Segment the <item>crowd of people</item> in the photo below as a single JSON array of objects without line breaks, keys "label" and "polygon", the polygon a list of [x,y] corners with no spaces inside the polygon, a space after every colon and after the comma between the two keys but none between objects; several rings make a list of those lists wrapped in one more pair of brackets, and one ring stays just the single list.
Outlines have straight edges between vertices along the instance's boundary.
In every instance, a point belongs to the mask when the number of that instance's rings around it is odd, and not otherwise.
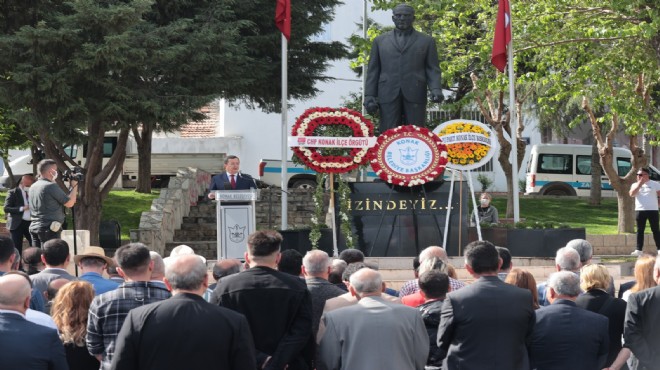
[{"label": "crowd of people", "polygon": [[[319,249],[303,255],[295,251],[280,252],[281,234],[266,230],[249,235],[244,260],[220,260],[212,267],[213,285],[204,259],[187,246],[179,246],[165,259],[141,243],[133,243],[120,247],[111,260],[100,247],[90,247],[73,257],[66,242],[51,238],[40,248],[27,248],[21,257],[11,238],[0,236],[0,362],[2,369],[120,369],[195,369],[212,367],[222,369],[449,369],[660,369],[660,354],[655,351],[660,343],[660,286],[660,259],[642,255],[635,265],[635,281],[621,285],[618,299],[614,294],[612,277],[604,266],[591,263],[592,247],[586,240],[573,240],[555,254],[556,273],[538,284],[530,272],[514,266],[510,252],[487,241],[472,242],[465,247],[465,268],[474,281],[460,281],[444,249],[434,245],[423,250],[413,263],[414,278],[396,291],[386,286],[376,264],[370,263],[359,250],[347,249],[335,260]],[[79,278],[65,271],[71,259],[81,269]]]}]

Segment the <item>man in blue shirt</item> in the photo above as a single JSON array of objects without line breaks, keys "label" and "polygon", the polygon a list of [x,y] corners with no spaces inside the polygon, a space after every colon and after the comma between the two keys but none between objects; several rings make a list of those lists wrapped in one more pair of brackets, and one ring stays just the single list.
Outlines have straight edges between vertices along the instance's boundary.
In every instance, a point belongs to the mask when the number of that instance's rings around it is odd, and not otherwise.
[{"label": "man in blue shirt", "polygon": [[102,275],[107,266],[113,264],[113,260],[105,256],[105,253],[103,248],[95,246],[90,246],[84,249],[84,253],[74,256],[74,261],[79,267],[82,274],[78,279],[91,283],[93,286],[95,291],[95,295],[99,295],[106,292],[116,289],[120,284],[109,279],[105,279]]}]

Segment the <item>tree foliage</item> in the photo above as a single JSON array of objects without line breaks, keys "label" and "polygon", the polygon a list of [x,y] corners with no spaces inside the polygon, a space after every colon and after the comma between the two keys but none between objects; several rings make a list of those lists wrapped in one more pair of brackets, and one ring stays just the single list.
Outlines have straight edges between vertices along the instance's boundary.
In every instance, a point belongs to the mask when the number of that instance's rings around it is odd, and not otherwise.
[{"label": "tree foliage", "polygon": [[[62,149],[65,144],[86,142],[85,180],[80,186],[80,200],[77,204],[77,228],[90,230],[93,244],[97,241],[102,202],[112,186],[120,176],[129,132],[140,124],[170,130],[198,116],[198,109],[216,97],[248,101],[265,108],[274,108],[273,103],[279,95],[279,47],[279,35],[273,23],[274,2],[254,1],[164,0],[68,0],[29,2],[7,0],[0,7],[0,50],[4,51],[0,63],[0,106],[6,106],[11,119],[38,142],[48,157],[55,159],[63,172],[69,160]],[[328,60],[342,56],[344,51],[341,45],[310,41],[311,36],[319,32],[323,22],[331,16],[336,0],[297,2],[293,14],[306,22],[294,22],[291,50],[291,97],[309,97],[315,93],[314,82],[325,78],[322,74]],[[104,135],[109,131],[118,132],[117,148],[105,165],[102,152]]]},{"label": "tree foliage", "polygon": [[[619,231],[632,231],[632,213],[626,188],[631,180],[632,172],[620,180],[612,164],[612,126],[622,130],[630,136],[628,145],[634,154],[633,171],[644,163],[644,156],[639,147],[642,135],[649,143],[657,145],[659,111],[656,91],[660,68],[660,5],[654,0],[525,0],[511,3],[517,91],[532,91],[533,107],[538,115],[545,118],[560,117],[571,126],[585,121],[591,123],[604,169],[614,186],[619,183]],[[497,5],[496,1],[476,0],[469,2],[412,0],[408,2],[416,9],[417,28],[433,35],[438,42],[441,68],[448,87],[456,93],[454,104],[473,104],[475,96],[465,92],[468,85],[465,81],[471,73],[477,74],[479,83],[474,93],[506,91],[507,75],[498,75],[489,63]],[[391,9],[398,2],[386,0],[375,0],[375,8]],[[576,111],[575,107],[582,106],[587,110]],[[607,135],[597,135],[604,130]],[[567,109],[568,101],[573,108]]]}]

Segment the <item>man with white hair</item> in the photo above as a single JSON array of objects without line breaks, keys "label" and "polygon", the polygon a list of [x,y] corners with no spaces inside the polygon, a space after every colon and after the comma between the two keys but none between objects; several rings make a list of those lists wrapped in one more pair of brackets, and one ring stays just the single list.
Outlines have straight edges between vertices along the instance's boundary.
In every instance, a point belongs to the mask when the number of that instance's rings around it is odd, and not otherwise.
[{"label": "man with white hair", "polygon": [[[556,271],[569,271],[575,274],[579,279],[579,271],[581,267],[580,256],[578,252],[572,247],[567,246],[560,248],[556,251],[555,264]],[[547,306],[551,303],[547,298],[546,290],[547,282],[548,281],[537,284],[538,299],[540,306]]]},{"label": "man with white hair", "polygon": [[163,259],[160,254],[154,251],[150,251],[150,257],[153,264],[153,269],[151,273],[151,282],[161,287],[166,288],[164,281],[165,275],[165,264]]},{"label": "man with white hair", "polygon": [[656,259],[653,273],[653,277],[658,285],[655,287],[631,294],[628,301],[624,326],[624,346],[630,349],[639,361],[639,369],[658,369],[660,362],[660,351],[658,351],[658,343],[660,343],[660,257]]},{"label": "man with white hair", "polygon": [[536,310],[536,319],[529,347],[530,364],[532,369],[603,369],[609,349],[608,318],[604,316],[584,309],[577,306],[575,301],[580,292],[580,277],[571,271],[562,271],[552,274],[548,280],[547,293],[551,305]]},{"label": "man with white hair", "polygon": [[28,278],[19,274],[9,274],[0,277],[0,349],[0,362],[2,369],[11,370],[27,369],[42,370],[67,370],[68,366],[63,345],[58,336],[58,331],[27,321],[25,315],[29,306],[31,291],[30,283]]},{"label": "man with white hair", "polygon": [[[256,369],[254,347],[247,320],[243,315],[207,302],[201,297],[208,287],[208,276],[205,264],[195,255],[184,255],[173,260],[166,269],[164,282],[174,295],[171,299],[140,307],[130,311],[117,338],[117,345],[111,368],[118,370],[159,369],[203,369],[212,366],[219,369]],[[163,338],[185,338],[185,340],[163,340]]]},{"label": "man with white hair", "polygon": [[319,323],[325,304],[327,300],[344,294],[344,291],[333,284],[329,283],[327,279],[331,270],[330,259],[327,253],[321,250],[313,250],[307,252],[303,259],[302,272],[305,278],[307,286],[312,298],[313,328],[313,333],[315,337],[318,331]]},{"label": "man with white hair", "polygon": [[[436,246],[431,246],[424,249],[419,255],[419,261],[421,265],[423,262],[432,258],[436,258],[449,265],[449,260],[446,251],[442,247]],[[406,282],[399,291],[399,297],[401,298],[407,295],[415,294],[420,291],[418,279],[414,279]],[[464,282],[449,277],[450,287],[451,291],[455,291],[466,286]]]},{"label": "man with white hair", "polygon": [[[576,250],[580,256],[581,267],[591,264],[592,259],[593,255],[593,247],[591,243],[584,239],[573,239],[566,244],[566,247],[570,247]],[[615,294],[614,279],[610,275],[610,283],[606,289],[606,291],[609,295],[614,296]]]},{"label": "man with white hair", "polygon": [[351,275],[349,290],[358,300],[357,304],[326,313],[324,319],[326,330],[320,342],[317,370],[334,369],[384,369],[411,370],[424,369],[429,351],[429,338],[420,314],[416,309],[384,300],[381,295],[385,288],[380,272],[367,268],[363,268]]}]

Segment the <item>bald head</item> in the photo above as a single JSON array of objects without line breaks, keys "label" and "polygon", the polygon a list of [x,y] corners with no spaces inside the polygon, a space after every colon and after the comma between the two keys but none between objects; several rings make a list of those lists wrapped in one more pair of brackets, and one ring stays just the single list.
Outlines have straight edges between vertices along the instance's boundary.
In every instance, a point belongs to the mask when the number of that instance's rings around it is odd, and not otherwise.
[{"label": "bald head", "polygon": [[426,259],[436,258],[448,264],[448,257],[446,251],[442,247],[436,246],[429,246],[420,253],[419,258],[420,263],[423,263]]},{"label": "bald head", "polygon": [[350,276],[350,287],[351,293],[359,299],[366,296],[378,296],[384,291],[384,286],[381,275],[378,271],[368,268],[362,268]]},{"label": "bald head", "polygon": [[212,271],[213,277],[217,282],[222,278],[226,276],[232,275],[240,272],[240,268],[242,264],[240,260],[234,259],[225,259],[221,260],[218,260],[214,266]]},{"label": "bald head", "polygon": [[69,280],[63,278],[59,278],[59,279],[52,280],[52,281],[48,283],[47,291],[47,299],[50,301],[54,299],[58,292],[60,288],[69,282]]},{"label": "bald head", "polygon": [[200,295],[204,293],[208,285],[208,278],[206,266],[202,260],[196,255],[183,255],[177,257],[166,267],[165,276],[165,283],[175,294],[183,291]]},{"label": "bald head", "polygon": [[29,306],[29,299],[31,295],[31,289],[30,284],[26,277],[19,274],[7,274],[0,277],[0,309],[19,311],[24,314]]}]

